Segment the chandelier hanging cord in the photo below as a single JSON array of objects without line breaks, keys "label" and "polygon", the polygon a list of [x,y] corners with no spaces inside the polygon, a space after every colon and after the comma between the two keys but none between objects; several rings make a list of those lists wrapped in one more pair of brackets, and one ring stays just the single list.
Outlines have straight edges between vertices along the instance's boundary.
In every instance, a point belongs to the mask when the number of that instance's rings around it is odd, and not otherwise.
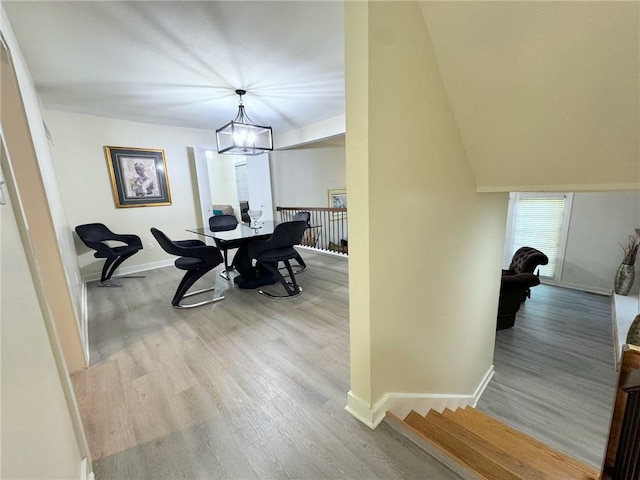
[{"label": "chandelier hanging cord", "polygon": [[234,121],[239,123],[246,124],[256,124],[256,122],[249,117],[246,113],[242,97],[246,94],[246,90],[239,89],[234,91],[239,97],[239,108],[238,113]]}]

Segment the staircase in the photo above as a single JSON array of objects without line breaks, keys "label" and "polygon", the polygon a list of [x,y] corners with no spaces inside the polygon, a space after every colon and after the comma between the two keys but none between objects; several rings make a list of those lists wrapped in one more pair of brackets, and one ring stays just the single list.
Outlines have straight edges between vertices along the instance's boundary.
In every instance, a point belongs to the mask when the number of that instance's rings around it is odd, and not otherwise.
[{"label": "staircase", "polygon": [[470,407],[453,411],[446,409],[442,414],[432,410],[424,417],[412,410],[404,421],[389,412],[386,418],[387,423],[399,431],[403,429],[409,431],[408,436],[428,452],[465,478],[496,480],[534,479],[565,480],[594,480],[599,478],[599,472],[492,418]]}]

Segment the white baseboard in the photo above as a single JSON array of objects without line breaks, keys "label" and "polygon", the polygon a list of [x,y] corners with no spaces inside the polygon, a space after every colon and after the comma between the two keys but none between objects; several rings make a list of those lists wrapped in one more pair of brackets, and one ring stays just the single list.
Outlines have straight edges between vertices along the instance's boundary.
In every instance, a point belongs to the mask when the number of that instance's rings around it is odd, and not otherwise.
[{"label": "white baseboard", "polygon": [[[595,287],[586,285],[576,284],[565,282],[556,283],[541,279],[541,283],[548,285],[575,290],[584,291],[584,292],[597,294],[605,296],[611,296],[613,293],[613,289],[609,288]],[[532,293],[535,293],[535,290],[532,290]]]},{"label": "white baseboard", "polygon": [[384,418],[388,410],[400,418],[405,418],[412,409],[421,415],[426,415],[428,411],[433,409],[440,412],[447,408],[453,410],[470,406],[475,406],[494,374],[494,368],[492,364],[486,373],[473,394],[435,394],[413,393],[387,393],[373,407],[369,408],[366,402],[355,395],[350,391],[348,395],[348,402],[345,410],[370,428],[375,429]]},{"label": "white baseboard", "polygon": [[[144,264],[136,265],[129,267],[118,267],[117,274],[113,276],[114,279],[121,276],[125,276],[146,271],[169,266],[174,264],[175,259],[169,258],[168,259]],[[101,280],[101,272],[92,272],[82,276],[85,283]]]},{"label": "white baseboard", "polygon": [[95,480],[95,477],[91,467],[91,465],[87,458],[88,457],[83,457],[81,461],[81,480]]},{"label": "white baseboard", "polygon": [[328,250],[320,249],[313,247],[306,246],[300,245],[296,245],[296,248],[298,248],[312,252],[331,256],[335,256],[343,258],[348,259],[348,255],[343,253]]},{"label": "white baseboard", "polygon": [[80,320],[81,324],[82,340],[83,348],[85,356],[87,366],[89,365],[90,357],[89,345],[88,322],[88,308],[87,289],[87,285],[84,280],[81,284],[81,310],[80,314],[81,316]]}]

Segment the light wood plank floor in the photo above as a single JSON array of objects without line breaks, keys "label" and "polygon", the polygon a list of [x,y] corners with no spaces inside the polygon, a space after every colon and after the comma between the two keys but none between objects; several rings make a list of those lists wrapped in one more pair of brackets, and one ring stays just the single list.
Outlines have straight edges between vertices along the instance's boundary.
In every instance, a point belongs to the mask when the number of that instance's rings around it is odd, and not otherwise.
[{"label": "light wood plank floor", "polygon": [[[292,301],[272,301],[251,291],[236,290],[216,274],[206,276],[228,298],[220,303],[188,311],[176,311],[168,304],[182,273],[171,267],[149,272],[146,279],[121,280],[122,288],[89,287],[91,368],[72,377],[94,461],[97,479],[224,478],[407,478],[442,479],[458,477],[384,424],[372,432],[343,411],[349,387],[347,261],[341,258],[303,252],[309,269],[299,277],[305,293]],[[599,468],[605,444],[615,384],[609,302],[606,297],[539,285],[519,313],[514,329],[497,332],[495,359],[496,374],[477,407],[575,458]]]},{"label": "light wood plank floor", "polygon": [[594,467],[600,468],[607,440],[617,378],[614,363],[610,299],[603,296],[550,286],[541,285],[532,289],[532,298],[525,303],[517,314],[515,328],[497,331],[494,365],[496,374],[478,403],[478,408],[546,444]]},{"label": "light wood plank floor", "polygon": [[206,277],[227,300],[188,311],[173,310],[169,304],[182,273],[172,267],[149,272],[146,279],[122,279],[122,288],[99,288],[93,283],[88,290],[91,367],[72,378],[92,454],[97,480],[115,479],[386,478],[450,479],[458,476],[384,424],[373,432],[344,411],[349,383],[349,352],[347,260],[342,258],[303,252],[309,269],[298,277],[305,291],[299,298],[278,302],[246,290],[239,290],[212,272]]}]

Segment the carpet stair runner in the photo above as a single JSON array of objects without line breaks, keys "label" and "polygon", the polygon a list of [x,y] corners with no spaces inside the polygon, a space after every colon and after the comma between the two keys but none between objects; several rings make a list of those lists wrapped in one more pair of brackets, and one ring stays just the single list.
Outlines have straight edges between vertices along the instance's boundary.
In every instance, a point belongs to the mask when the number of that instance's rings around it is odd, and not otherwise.
[{"label": "carpet stair runner", "polygon": [[424,417],[412,410],[404,421],[389,412],[386,417],[389,424],[400,431],[402,426],[410,432],[407,436],[429,453],[465,478],[475,478],[493,480],[537,479],[562,480],[597,480],[600,472],[575,460],[471,407],[452,411],[447,409],[442,413],[432,410]]}]

